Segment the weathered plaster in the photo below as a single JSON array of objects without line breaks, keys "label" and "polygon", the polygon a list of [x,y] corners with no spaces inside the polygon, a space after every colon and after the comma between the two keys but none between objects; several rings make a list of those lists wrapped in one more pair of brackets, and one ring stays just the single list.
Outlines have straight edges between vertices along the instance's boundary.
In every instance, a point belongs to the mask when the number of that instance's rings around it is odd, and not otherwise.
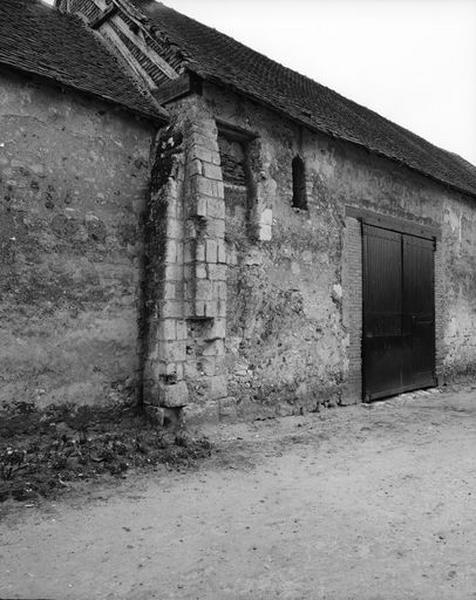
[{"label": "weathered plaster", "polygon": [[0,401],[35,401],[42,406],[54,402],[97,403],[113,398],[135,397],[139,374],[138,347],[139,283],[142,259],[141,217],[149,181],[149,154],[154,132],[151,126],[104,104],[5,72],[0,75],[0,292],[0,364],[1,374]]}]

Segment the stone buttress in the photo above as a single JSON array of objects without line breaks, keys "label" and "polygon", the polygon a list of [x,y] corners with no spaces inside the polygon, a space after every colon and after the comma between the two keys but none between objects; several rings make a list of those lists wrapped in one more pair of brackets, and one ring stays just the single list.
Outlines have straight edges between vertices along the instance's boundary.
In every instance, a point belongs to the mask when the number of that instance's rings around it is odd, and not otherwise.
[{"label": "stone buttress", "polygon": [[177,414],[184,412],[190,417],[199,414],[208,420],[217,418],[220,404],[227,396],[226,376],[224,372],[224,350],[226,299],[225,205],[216,124],[203,105],[184,104],[170,126],[160,132],[157,139],[155,164],[153,168],[149,201],[145,217],[145,250],[143,296],[143,360],[144,400],[146,404],[172,410]]}]

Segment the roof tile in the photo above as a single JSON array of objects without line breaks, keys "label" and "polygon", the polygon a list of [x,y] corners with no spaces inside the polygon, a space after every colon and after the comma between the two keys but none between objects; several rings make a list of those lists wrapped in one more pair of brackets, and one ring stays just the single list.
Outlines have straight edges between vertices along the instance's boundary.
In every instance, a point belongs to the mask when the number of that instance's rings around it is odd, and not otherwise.
[{"label": "roof tile", "polygon": [[178,45],[185,58],[188,68],[205,78],[245,94],[267,105],[312,128],[360,145],[375,153],[388,157],[437,180],[476,196],[476,168],[452,153],[435,146],[415,134],[324,86],[274,61],[227,36],[153,0],[130,0],[136,9],[140,10],[159,35]]},{"label": "roof tile", "polygon": [[126,107],[133,111],[155,119],[166,118],[167,112],[157,105],[147,90],[140,89],[133,78],[128,76],[124,67],[107,48],[101,37],[90,29],[76,16],[68,15],[50,7],[38,0],[0,0],[0,63],[44,77]]}]

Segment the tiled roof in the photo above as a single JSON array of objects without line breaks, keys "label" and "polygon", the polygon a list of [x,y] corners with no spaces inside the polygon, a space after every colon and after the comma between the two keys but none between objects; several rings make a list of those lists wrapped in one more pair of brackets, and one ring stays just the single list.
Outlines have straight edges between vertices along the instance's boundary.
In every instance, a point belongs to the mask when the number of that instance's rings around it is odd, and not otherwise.
[{"label": "tiled roof", "polygon": [[231,88],[279,111],[309,127],[362,146],[375,153],[385,156],[420,172],[432,178],[476,196],[476,176],[474,167],[456,155],[433,145],[420,137],[381,116],[302,75],[289,69],[227,36],[153,0],[129,0],[145,16],[150,26],[155,27],[158,35],[168,38],[169,42],[178,46],[184,57],[184,63],[191,70],[206,79]]},{"label": "tiled roof", "polygon": [[0,63],[33,74],[45,77],[65,85],[123,106],[133,111],[155,119],[166,118],[166,112],[156,104],[147,91],[142,91],[131,77],[127,75],[125,69],[108,50],[100,36],[91,30],[77,17],[65,14],[44,4],[39,0],[0,0]]}]

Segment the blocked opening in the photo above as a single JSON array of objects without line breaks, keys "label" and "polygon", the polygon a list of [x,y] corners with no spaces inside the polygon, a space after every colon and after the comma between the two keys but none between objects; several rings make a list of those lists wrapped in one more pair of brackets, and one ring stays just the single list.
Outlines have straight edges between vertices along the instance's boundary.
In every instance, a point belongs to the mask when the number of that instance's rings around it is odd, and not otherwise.
[{"label": "blocked opening", "polygon": [[241,186],[246,188],[247,183],[246,162],[246,150],[244,144],[239,140],[234,139],[219,133],[218,138],[222,168],[223,180],[225,184]]},{"label": "blocked opening", "polygon": [[220,153],[224,186],[224,192],[226,219],[225,239],[227,243],[237,247],[241,246],[247,241],[249,225],[249,169],[246,142],[241,139],[237,139],[219,132],[218,141]]},{"label": "blocked opening", "polygon": [[306,182],[305,165],[303,159],[297,154],[292,161],[292,178],[293,186],[292,207],[302,210],[307,210],[308,206],[307,205]]}]

